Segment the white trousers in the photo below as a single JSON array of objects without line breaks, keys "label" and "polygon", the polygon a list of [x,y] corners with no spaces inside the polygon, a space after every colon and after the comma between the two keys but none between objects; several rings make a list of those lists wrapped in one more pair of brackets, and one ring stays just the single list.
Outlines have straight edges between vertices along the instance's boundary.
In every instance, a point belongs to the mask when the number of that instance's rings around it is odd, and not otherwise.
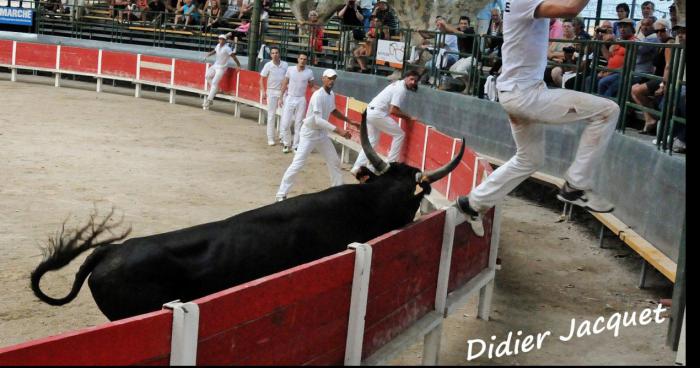
[{"label": "white trousers", "polygon": [[285,197],[293,184],[295,177],[302,169],[312,151],[316,148],[319,153],[324,157],[330,177],[331,182],[331,186],[338,186],[343,184],[340,160],[331,139],[327,137],[313,139],[301,138],[299,145],[292,162],[286,171],[284,175],[277,193],[277,197]]},{"label": "white trousers", "polygon": [[614,131],[620,110],[615,102],[601,97],[566,89],[547,89],[545,82],[523,89],[517,87],[512,91],[499,91],[500,103],[509,115],[513,137],[516,144],[516,154],[508,161],[488,176],[486,180],[472,190],[469,196],[470,205],[473,209],[483,213],[500,201],[519,184],[540,168],[544,164],[545,150],[545,132],[543,124],[556,124],[583,121],[588,124],[582,133],[574,160],[564,176],[568,183],[577,189],[588,190],[592,188],[596,169]]},{"label": "white trousers", "polygon": [[275,118],[279,99],[281,98],[279,90],[273,90],[267,89],[267,109],[267,135],[268,141],[274,141],[275,139],[274,133],[275,129]]},{"label": "white trousers", "polygon": [[[404,132],[398,124],[390,116],[382,114],[372,114],[369,109],[367,116],[367,127],[369,142],[374,149],[380,138],[380,132],[384,132],[392,136],[392,141],[388,156],[388,161],[393,162],[397,161],[402,147],[405,136]],[[364,151],[360,152],[356,161],[353,166],[352,171],[355,172],[362,166],[366,166],[370,165]]]},{"label": "white trousers", "polygon": [[[291,142],[294,148],[298,147],[299,141],[299,136],[302,124],[302,120],[306,111],[306,99],[302,96],[298,97],[290,96],[288,95],[284,101],[280,126],[283,144],[284,146],[289,146]],[[294,136],[292,142],[291,127],[292,119],[294,119]]]},{"label": "white trousers", "polygon": [[223,77],[226,71],[226,68],[221,68],[213,66],[210,66],[207,70],[205,77],[210,86],[210,90],[209,94],[207,98],[209,101],[213,101],[218,90],[219,82]]}]

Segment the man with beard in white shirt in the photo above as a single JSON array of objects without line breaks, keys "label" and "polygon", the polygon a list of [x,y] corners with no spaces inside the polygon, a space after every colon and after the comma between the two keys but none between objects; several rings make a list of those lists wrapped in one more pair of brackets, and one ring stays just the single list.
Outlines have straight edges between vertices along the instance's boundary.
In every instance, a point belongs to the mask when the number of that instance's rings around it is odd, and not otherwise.
[{"label": "man with beard in white shirt", "polygon": [[587,124],[583,131],[574,160],[564,176],[566,181],[557,196],[559,200],[582,207],[593,212],[610,212],[614,209],[613,205],[592,191],[597,168],[614,131],[620,110],[615,102],[598,96],[566,89],[548,89],[543,80],[544,71],[547,65],[547,51],[549,35],[549,18],[573,18],[584,9],[589,0],[505,0],[502,57],[502,71],[497,81],[499,101],[509,116],[510,125],[516,146],[516,155],[491,174],[467,196],[458,198],[458,206],[466,215],[476,235],[483,236],[482,215],[543,165],[545,156],[545,133],[544,124],[558,124],[582,121]]},{"label": "man with beard in white shirt", "polygon": [[326,69],[323,74],[322,81],[323,87],[315,91],[311,97],[305,119],[300,131],[296,134],[300,136],[299,145],[292,162],[285,173],[276,196],[277,202],[285,199],[293,183],[295,177],[301,170],[312,151],[316,149],[324,157],[331,180],[331,186],[338,186],[343,184],[340,160],[333,144],[327,132],[334,132],[347,139],[351,138],[351,133],[332,124],[327,120],[331,114],[337,118],[353,125],[359,126],[360,124],[351,120],[336,109],[335,96],[332,90],[338,73],[331,69]]},{"label": "man with beard in white shirt", "polygon": [[218,90],[218,86],[226,71],[229,57],[232,58],[237,65],[236,69],[240,69],[241,65],[236,56],[235,48],[232,50],[226,41],[226,36],[222,34],[218,36],[218,43],[214,50],[208,53],[203,59],[205,62],[207,57],[216,54],[216,58],[215,63],[208,68],[206,73],[205,78],[210,85],[210,91],[203,103],[203,109],[208,110],[212,103]]},{"label": "man with beard in white shirt", "polygon": [[288,63],[281,61],[279,48],[273,45],[270,50],[271,61],[265,64],[260,73],[260,89],[263,99],[267,99],[267,140],[269,146],[275,146],[275,141],[274,131],[275,129],[275,118],[276,112],[281,95],[281,89],[288,67]]},{"label": "man with beard in white shirt", "polygon": [[[412,70],[406,73],[404,79],[393,82],[382,90],[377,96],[372,99],[367,108],[367,128],[369,141],[373,148],[375,147],[380,137],[380,132],[384,132],[392,136],[392,141],[388,156],[388,162],[393,162],[397,161],[402,147],[405,134],[402,129],[390,116],[392,114],[407,121],[415,119],[402,111],[406,96],[409,91],[416,92],[418,87],[418,80],[420,75],[416,70]],[[369,163],[363,150],[359,154],[350,172],[355,175],[358,180],[362,181],[362,177],[368,174],[360,168],[366,167]]]},{"label": "man with beard in white shirt", "polygon": [[[278,105],[283,108],[280,127],[282,138],[283,148],[282,152],[286,153],[290,152],[290,146],[296,149],[299,142],[299,133],[301,128],[303,115],[306,108],[306,98],[305,98],[307,86],[313,88],[313,83],[314,79],[312,71],[305,67],[309,56],[305,52],[300,52],[297,65],[288,67],[281,89],[282,99],[279,100]],[[294,136],[292,141],[291,128],[291,123],[294,119]]]}]

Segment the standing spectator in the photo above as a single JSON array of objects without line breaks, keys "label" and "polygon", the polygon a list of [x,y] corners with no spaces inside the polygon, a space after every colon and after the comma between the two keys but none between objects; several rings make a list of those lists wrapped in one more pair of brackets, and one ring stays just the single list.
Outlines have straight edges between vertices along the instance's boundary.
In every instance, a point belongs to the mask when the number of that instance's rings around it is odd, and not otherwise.
[{"label": "standing spectator", "polygon": [[[416,119],[402,111],[406,96],[409,91],[417,92],[419,75],[415,70],[410,70],[402,80],[395,81],[381,91],[377,96],[372,99],[367,108],[367,132],[370,143],[374,148],[379,140],[380,132],[384,132],[392,136],[392,141],[388,156],[388,161],[393,162],[397,161],[400,153],[405,135],[402,129],[389,115],[392,114],[401,118],[406,122]],[[362,175],[361,168],[369,163],[364,151],[359,154],[350,172],[359,179],[358,174]]]},{"label": "standing spectator", "polygon": [[619,20],[613,24],[613,33],[618,39],[622,39],[622,36],[619,30],[621,21],[624,20],[627,22],[627,20],[631,20],[633,28],[635,27],[635,22],[629,18],[630,10],[628,3],[621,3],[616,6],[616,12]]},{"label": "standing spectator", "polygon": [[328,122],[330,115],[354,125],[360,125],[338,111],[335,104],[335,96],[332,90],[337,74],[333,69],[327,69],[323,72],[322,81],[322,87],[314,92],[310,99],[303,126],[298,134],[301,136],[298,149],[291,164],[285,172],[276,196],[278,202],[285,199],[294,181],[295,176],[300,172],[312,151],[316,149],[323,157],[326,163],[331,180],[331,186],[338,186],[343,184],[341,163],[332,141],[328,136],[328,132],[334,132],[347,139],[351,138],[351,133]]},{"label": "standing spectator", "polygon": [[[291,144],[295,150],[299,142],[299,136],[302,124],[302,118],[306,108],[306,93],[307,87],[312,88],[314,79],[312,71],[305,66],[308,59],[308,55],[300,51],[297,65],[288,67],[281,89],[281,98],[277,105],[283,108],[281,119],[281,129],[283,148],[282,153],[289,153]],[[294,120],[294,135],[292,140],[291,131],[291,123],[293,118]]]},{"label": "standing spectator", "polygon": [[387,0],[378,0],[377,4],[372,14],[378,18],[385,27],[384,33],[390,36],[397,34],[398,28],[398,21],[396,16],[393,11],[389,6]]},{"label": "standing spectator", "polygon": [[[621,75],[618,71],[604,72],[601,79],[599,79],[598,94],[609,97],[615,97],[619,88]],[[624,46],[619,44],[610,45],[610,49],[602,48],[603,57],[608,58],[608,68],[622,71],[624,64],[626,50]],[[633,20],[626,18],[617,22],[619,31],[621,35],[621,40],[630,41],[637,40],[634,36],[634,29]],[[605,35],[603,41],[613,41],[613,35]]]},{"label": "standing spectator", "polygon": [[352,28],[353,39],[357,41],[365,39],[365,31],[361,28],[364,24],[364,18],[359,4],[354,0],[346,0],[344,7],[339,11],[337,15],[341,20],[341,26],[353,27]]},{"label": "standing spectator", "polygon": [[[631,87],[631,95],[636,104],[651,108],[655,108],[655,94],[662,82],[656,79],[650,79],[648,80],[643,80]],[[653,60],[654,70],[654,75],[663,77],[666,65],[670,60],[671,50],[667,48],[659,48],[656,53]],[[655,21],[653,27],[659,43],[672,43],[676,42],[670,37],[670,24],[664,19]],[[641,134],[656,135],[657,120],[655,116],[647,112],[643,112],[645,125],[640,132]]]},{"label": "standing spectator", "polygon": [[372,14],[374,5],[374,1],[372,0],[360,0],[360,3],[361,13],[363,17],[364,32],[366,33],[369,31],[370,23],[370,18]]},{"label": "standing spectator", "polygon": [[232,50],[226,41],[227,37],[223,34],[218,36],[218,44],[214,49],[203,57],[203,61],[206,61],[206,58],[212,55],[216,55],[216,59],[213,65],[209,67],[204,77],[211,87],[208,95],[203,102],[203,109],[208,110],[212,104],[218,90],[218,86],[226,71],[229,57],[233,59],[237,66],[236,69],[240,69],[241,66],[239,60],[237,59],[235,49]]},{"label": "standing spectator", "polygon": [[551,18],[549,24],[549,38],[552,39],[561,39],[563,35],[563,23],[557,18]]},{"label": "standing spectator", "polygon": [[275,141],[274,131],[275,127],[275,116],[279,101],[281,97],[281,89],[288,67],[288,63],[281,61],[279,48],[273,45],[270,50],[271,61],[265,64],[260,74],[260,89],[263,100],[267,99],[267,138],[269,146],[275,146]]},{"label": "standing spectator", "polygon": [[[642,20],[653,17],[654,18],[652,22],[656,21],[656,17],[654,17],[654,13],[655,7],[654,3],[651,1],[644,1],[641,6],[642,14]],[[635,37],[639,39],[643,39],[645,37],[641,29],[641,21],[636,27]]]}]

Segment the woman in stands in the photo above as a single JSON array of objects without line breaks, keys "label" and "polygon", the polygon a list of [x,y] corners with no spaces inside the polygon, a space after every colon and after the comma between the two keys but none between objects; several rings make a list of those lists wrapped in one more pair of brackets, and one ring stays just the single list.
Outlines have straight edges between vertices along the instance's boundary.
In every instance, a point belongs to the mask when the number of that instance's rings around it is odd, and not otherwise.
[{"label": "woman in stands", "polygon": [[205,31],[208,32],[212,28],[220,26],[220,22],[222,18],[222,13],[220,4],[220,0],[207,0],[206,5],[204,12],[205,16],[202,19],[202,23],[205,27]]},{"label": "woman in stands", "polygon": [[353,51],[353,55],[360,68],[360,73],[369,73],[369,69],[367,66],[368,59],[372,54],[374,49],[374,45],[377,39],[384,39],[385,35],[382,29],[383,25],[381,21],[376,16],[372,16],[370,22],[370,28],[367,34],[367,40],[361,44]]},{"label": "woman in stands", "polygon": [[323,25],[320,21],[317,11],[313,10],[309,12],[308,21],[304,21],[300,22],[300,26],[305,34],[309,36],[309,47],[313,54],[312,63],[314,66],[318,62],[316,54],[323,52],[323,44],[324,30]]}]

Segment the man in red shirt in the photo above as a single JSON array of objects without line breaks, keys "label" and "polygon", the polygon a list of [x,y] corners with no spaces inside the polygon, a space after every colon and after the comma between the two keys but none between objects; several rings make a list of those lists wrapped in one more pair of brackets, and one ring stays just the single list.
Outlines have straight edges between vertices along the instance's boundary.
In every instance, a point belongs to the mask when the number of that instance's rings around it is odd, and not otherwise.
[{"label": "man in red shirt", "polygon": [[[608,97],[616,97],[619,88],[621,73],[610,70],[609,72],[601,72],[598,87],[598,94]],[[611,69],[621,69],[624,65],[625,55],[626,51],[624,46],[617,44],[613,44],[607,50],[604,46],[601,50],[604,58],[608,60],[607,68]],[[634,33],[634,24],[631,19],[627,18],[618,21],[621,38],[621,40],[632,41],[636,40]],[[604,41],[612,41],[614,36],[611,34],[606,34],[603,38]]]}]

